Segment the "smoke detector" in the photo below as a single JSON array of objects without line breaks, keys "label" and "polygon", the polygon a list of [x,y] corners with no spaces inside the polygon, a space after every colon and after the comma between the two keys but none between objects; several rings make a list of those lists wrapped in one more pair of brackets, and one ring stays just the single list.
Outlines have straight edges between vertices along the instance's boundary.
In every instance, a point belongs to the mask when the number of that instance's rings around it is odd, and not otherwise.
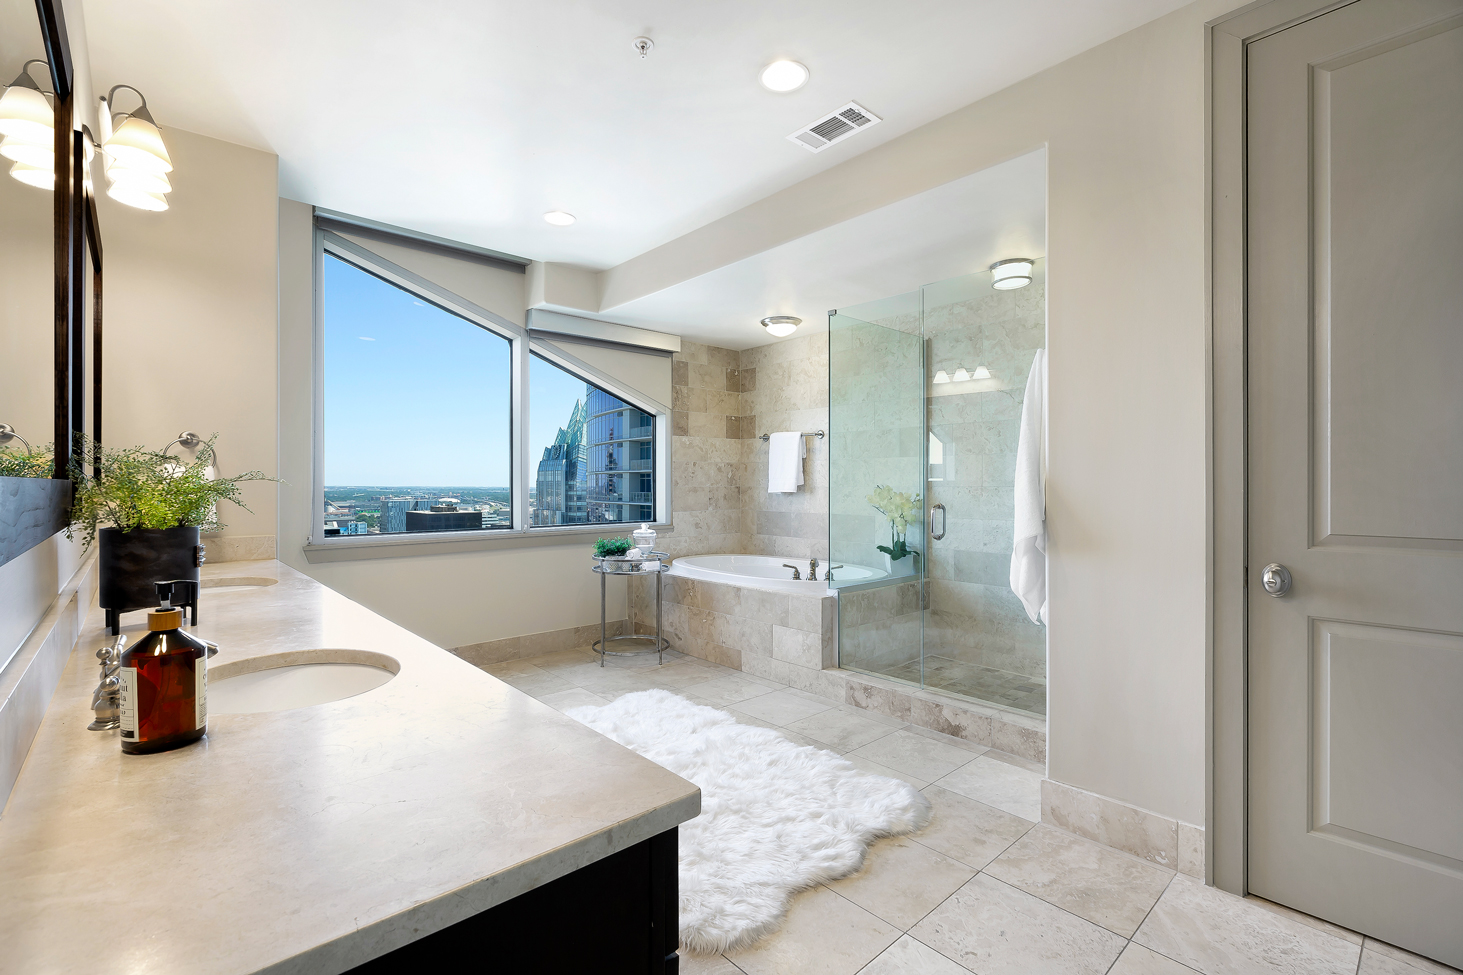
[{"label": "smoke detector", "polygon": [[791,141],[812,152],[818,152],[883,120],[855,102],[849,102],[844,106],[815,120],[786,137]]}]

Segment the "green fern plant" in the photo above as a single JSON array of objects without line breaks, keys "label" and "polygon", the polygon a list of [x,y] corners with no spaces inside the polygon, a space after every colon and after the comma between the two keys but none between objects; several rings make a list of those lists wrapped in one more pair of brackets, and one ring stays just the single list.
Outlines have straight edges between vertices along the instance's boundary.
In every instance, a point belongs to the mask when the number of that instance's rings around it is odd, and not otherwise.
[{"label": "green fern plant", "polygon": [[98,448],[93,442],[85,441],[71,464],[71,476],[77,487],[68,535],[80,529],[88,546],[94,539],[98,528],[113,527],[123,530],[195,527],[212,532],[224,526],[217,518],[217,504],[228,501],[250,511],[240,500],[241,485],[247,481],[274,480],[258,470],[210,480],[205,473],[213,463],[215,435],[198,447],[193,461],[185,463],[181,458],[138,446],[126,448]]},{"label": "green fern plant", "polygon": [[0,448],[0,476],[17,477],[51,478],[53,470],[53,457],[50,444],[32,450],[16,449],[9,446]]}]

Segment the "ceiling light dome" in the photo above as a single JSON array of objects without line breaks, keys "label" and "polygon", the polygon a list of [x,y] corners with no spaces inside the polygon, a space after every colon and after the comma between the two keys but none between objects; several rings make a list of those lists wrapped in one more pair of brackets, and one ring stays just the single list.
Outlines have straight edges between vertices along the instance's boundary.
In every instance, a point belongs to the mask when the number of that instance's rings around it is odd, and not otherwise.
[{"label": "ceiling light dome", "polygon": [[802,87],[809,79],[809,69],[799,62],[784,59],[775,61],[767,65],[762,71],[760,77],[761,84],[769,90],[781,93],[794,91]]},{"label": "ceiling light dome", "polygon": [[791,335],[801,323],[801,319],[793,316],[772,316],[761,319],[761,325],[774,337],[785,337]]},{"label": "ceiling light dome", "polygon": [[572,214],[562,211],[557,210],[548,212],[543,215],[543,219],[550,224],[556,226],[567,226],[571,225],[576,221],[576,217]]},{"label": "ceiling light dome", "polygon": [[992,276],[992,287],[996,290],[1012,290],[1024,287],[1031,284],[1034,261],[1030,259],[1006,259],[990,265]]}]

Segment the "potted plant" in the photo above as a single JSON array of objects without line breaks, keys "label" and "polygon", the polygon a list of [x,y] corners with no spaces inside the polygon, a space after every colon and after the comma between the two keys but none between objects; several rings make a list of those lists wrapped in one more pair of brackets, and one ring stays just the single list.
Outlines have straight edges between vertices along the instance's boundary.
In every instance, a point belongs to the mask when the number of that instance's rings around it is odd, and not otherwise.
[{"label": "potted plant", "polygon": [[0,476],[9,477],[52,478],[53,469],[53,459],[49,444],[42,447],[33,449],[28,446],[23,452],[8,446],[0,447]]},{"label": "potted plant", "polygon": [[[225,478],[216,475],[212,437],[200,445],[192,462],[141,447],[106,449],[87,444],[71,467],[76,493],[68,535],[80,529],[87,545],[99,540],[99,602],[112,633],[118,633],[120,613],[150,607],[155,603],[154,582],[176,579],[199,581],[204,555],[199,533],[224,527],[217,517],[217,504],[224,500],[246,508],[239,499],[242,482],[273,479],[256,470]],[[196,600],[193,605],[193,623],[197,622]]]},{"label": "potted plant", "polygon": [[[916,571],[918,552],[909,548],[906,541],[906,535],[910,522],[921,509],[922,500],[920,495],[897,491],[887,485],[876,485],[874,491],[865,499],[888,520],[891,540],[889,546],[877,545],[877,550],[885,555],[886,570],[892,575],[914,574]],[[906,558],[911,560],[906,563],[902,562]]]}]

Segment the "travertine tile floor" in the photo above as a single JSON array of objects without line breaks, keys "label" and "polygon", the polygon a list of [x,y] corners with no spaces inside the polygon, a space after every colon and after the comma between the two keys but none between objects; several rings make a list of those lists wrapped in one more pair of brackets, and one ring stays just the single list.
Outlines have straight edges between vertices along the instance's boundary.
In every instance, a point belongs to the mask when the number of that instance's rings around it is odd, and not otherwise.
[{"label": "travertine tile floor", "polygon": [[797,894],[781,931],[750,948],[712,957],[682,955],[683,975],[1152,975],[1458,975],[1456,970],[1256,898],[1240,899],[1189,878],[1039,823],[1041,768],[1032,763],[680,654],[667,654],[663,667],[651,656],[611,658],[603,669],[588,650],[574,650],[489,666],[488,671],[558,709],[608,703],[622,693],[659,687],[726,711],[742,722],[774,728],[793,741],[835,751],[870,772],[902,778],[924,791],[934,805],[933,822],[918,834],[877,841],[858,874]]}]

